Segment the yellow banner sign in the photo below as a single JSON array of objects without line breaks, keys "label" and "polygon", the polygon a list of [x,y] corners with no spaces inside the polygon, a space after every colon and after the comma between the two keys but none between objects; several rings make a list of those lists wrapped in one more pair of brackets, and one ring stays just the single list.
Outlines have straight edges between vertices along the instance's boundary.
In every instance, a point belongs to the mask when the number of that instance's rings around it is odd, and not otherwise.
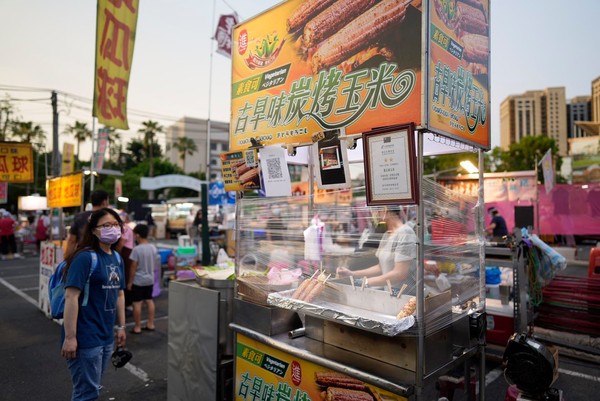
[{"label": "yellow banner sign", "polygon": [[17,183],[30,183],[34,181],[33,149],[31,143],[22,143],[0,142],[0,182]]},{"label": "yellow banner sign", "polygon": [[258,400],[291,400],[314,401],[342,399],[373,400],[406,401],[406,398],[384,390],[363,381],[329,369],[283,352],[242,335],[238,334],[237,339],[235,371],[235,401]]},{"label": "yellow banner sign", "polygon": [[329,0],[310,2],[302,0],[289,0],[234,28],[232,54],[232,104],[230,131],[230,150],[235,151],[249,147],[253,138],[264,145],[281,144],[310,144],[313,133],[344,128],[347,135],[358,134],[379,127],[413,122],[418,125],[421,120],[421,59],[422,51],[421,28],[422,22],[421,1],[399,0],[357,0],[352,2]]},{"label": "yellow banner sign", "polygon": [[128,129],[127,112],[127,94],[133,55],[139,6],[139,0],[114,1],[106,0],[98,0],[96,36],[96,54],[93,116],[97,117],[99,122],[107,126],[122,129]]},{"label": "yellow banner sign", "polygon": [[489,56],[489,0],[482,0],[475,2],[460,2],[441,0],[433,0],[430,7],[429,62],[429,77],[428,94],[429,116],[428,127],[431,131],[455,138],[463,142],[467,142],[478,147],[490,149],[490,137]]},{"label": "yellow banner sign", "polygon": [[82,202],[82,182],[83,173],[77,173],[75,174],[59,177],[47,180],[47,203],[49,208],[55,208],[80,206]]}]

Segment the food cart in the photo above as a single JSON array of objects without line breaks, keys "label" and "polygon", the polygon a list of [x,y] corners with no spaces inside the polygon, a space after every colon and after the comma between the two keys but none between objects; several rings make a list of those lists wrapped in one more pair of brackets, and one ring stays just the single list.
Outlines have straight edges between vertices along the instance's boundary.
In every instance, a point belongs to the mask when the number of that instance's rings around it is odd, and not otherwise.
[{"label": "food cart", "polygon": [[[470,379],[470,366],[476,365],[479,379],[484,378],[485,298],[483,231],[483,178],[480,172],[478,198],[454,192],[423,177],[424,157],[445,153],[475,151],[482,167],[484,150],[489,149],[489,1],[309,1],[289,0],[233,28],[232,115],[229,152],[222,155],[225,189],[238,191],[236,214],[236,287],[232,328],[235,333],[234,396],[236,400],[276,398],[294,400],[428,400],[436,378],[462,366]],[[371,275],[345,277],[338,272],[358,272],[376,264],[381,250],[383,239],[377,237],[381,215],[396,212],[415,239],[406,259],[394,250],[394,263],[409,267],[403,279],[389,280],[383,285],[369,286]],[[484,380],[479,380],[479,399],[484,400]]]}]

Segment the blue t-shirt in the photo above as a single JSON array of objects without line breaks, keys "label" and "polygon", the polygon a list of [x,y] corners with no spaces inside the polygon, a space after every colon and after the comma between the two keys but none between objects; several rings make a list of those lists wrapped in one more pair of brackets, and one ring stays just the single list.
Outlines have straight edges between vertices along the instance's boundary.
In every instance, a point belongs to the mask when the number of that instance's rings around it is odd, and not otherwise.
[{"label": "blue t-shirt", "polygon": [[[84,296],[83,292],[92,264],[91,252],[81,252],[73,260],[68,271],[65,288],[76,287],[82,291],[79,298],[79,309],[77,325],[77,340],[79,348],[89,348],[111,344],[114,340],[113,328],[115,324],[117,313],[117,302],[119,291],[126,288],[123,260],[116,257],[116,251],[109,255],[100,249],[97,253],[97,265],[90,278],[88,303],[86,307],[81,306]],[[64,341],[64,327],[61,334]]]},{"label": "blue t-shirt", "polygon": [[498,215],[497,215],[492,218],[492,219],[491,223],[496,225],[495,226],[493,230],[493,237],[501,237],[509,234],[508,233],[507,226],[504,218]]}]

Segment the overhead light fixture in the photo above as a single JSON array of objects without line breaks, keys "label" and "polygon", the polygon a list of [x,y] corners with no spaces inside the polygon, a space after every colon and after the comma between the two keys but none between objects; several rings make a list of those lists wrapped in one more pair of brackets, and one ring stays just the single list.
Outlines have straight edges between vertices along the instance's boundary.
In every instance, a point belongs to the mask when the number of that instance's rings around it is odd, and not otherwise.
[{"label": "overhead light fixture", "polygon": [[474,174],[479,173],[479,169],[470,161],[469,160],[465,160],[460,162],[460,166],[464,169],[470,174]]},{"label": "overhead light fixture", "polygon": [[129,202],[129,198],[127,197],[123,197],[121,196],[116,199],[120,202],[124,202],[125,203]]}]

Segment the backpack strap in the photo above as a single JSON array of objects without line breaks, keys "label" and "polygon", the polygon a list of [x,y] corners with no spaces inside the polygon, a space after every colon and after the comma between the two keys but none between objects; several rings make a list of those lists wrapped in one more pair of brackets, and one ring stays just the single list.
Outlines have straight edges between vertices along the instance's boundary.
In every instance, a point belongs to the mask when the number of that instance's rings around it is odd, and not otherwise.
[{"label": "backpack strap", "polygon": [[91,276],[95,269],[96,269],[98,262],[97,254],[93,251],[89,251],[92,259],[92,265],[85,286],[84,293],[84,297],[82,302],[82,306],[87,306],[89,294],[89,285]]}]

